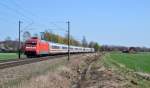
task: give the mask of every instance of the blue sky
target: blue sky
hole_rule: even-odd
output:
[[[65,31],[62,29],[66,29],[66,21],[69,20],[71,21],[71,33],[76,39],[81,40],[82,36],[86,36],[87,40],[92,41],[96,41],[100,43],[101,44],[116,45],[135,46],[143,46],[150,47],[150,1],[148,0],[1,0],[0,3],[0,32],[0,40],[4,39],[8,36],[12,37],[12,39],[17,39],[18,35],[17,31],[18,29],[18,21],[19,19],[23,21],[22,26],[22,30],[29,30],[32,33],[38,33],[47,29],[60,29],[63,31],[55,30],[49,30],[55,33],[57,33],[63,35],[65,34]]]

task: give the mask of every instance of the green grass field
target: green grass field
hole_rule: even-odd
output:
[[[18,58],[18,54],[16,53],[0,53],[0,60],[4,60],[13,59],[17,59]]]
[[[107,58],[114,63],[119,64],[126,67],[127,68],[129,68],[135,71],[140,72],[146,72],[150,73],[150,53],[142,53],[132,54],[118,53],[110,53]]]

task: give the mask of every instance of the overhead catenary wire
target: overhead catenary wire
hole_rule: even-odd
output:
[[[18,0],[18,1],[17,3],[15,0],[11,0],[11,1],[13,4],[15,6],[20,9],[22,10],[20,11],[22,11],[33,17],[38,17],[38,16],[34,14],[28,10],[27,10],[20,5],[19,4],[18,2],[20,2],[22,0]],[[10,2],[10,0],[6,0],[4,1],[9,1]],[[23,4],[22,2],[21,4]]]
[[[20,11],[13,8],[4,3],[1,2],[0,5],[15,13],[18,15],[19,15],[25,19],[23,20],[30,21],[32,22],[33,20],[22,13]]]
[[[23,7],[22,7],[16,2],[15,1],[11,0],[13,2],[13,6],[17,7],[17,8],[20,8],[16,10],[16,9],[13,8],[3,3],[0,3],[0,5],[1,5],[9,10],[13,11],[14,12],[18,15],[20,15],[21,17],[23,17],[23,20],[22,21],[24,22],[25,20],[27,24],[24,28],[22,28],[22,30],[29,30],[29,27],[34,25],[33,24],[35,24],[35,21],[31,17],[26,16],[24,13],[28,13],[30,16],[34,16],[35,17],[35,16],[37,17],[36,15],[31,14],[32,13],[24,9]],[[47,27],[44,24],[41,24],[36,22],[36,24],[39,24],[37,26],[40,26],[41,25],[41,27]],[[24,13],[20,12],[23,11]],[[22,9],[20,10],[20,9]],[[31,29],[31,28],[30,28]]]
[[[3,2],[1,1],[0,5],[17,14],[17,15],[21,16],[22,18],[24,18],[25,21],[30,21],[33,22],[33,19],[32,19],[26,15],[22,12],[19,9],[22,9],[18,7],[19,9],[16,9],[13,7],[9,5],[6,4],[6,2],[5,2],[6,0],[3,0]],[[16,4],[15,5],[20,6]],[[14,5],[14,4],[13,4]],[[25,11],[24,12],[25,12]]]
[[[11,15],[13,18],[14,20],[14,18],[17,19],[23,20],[27,22],[29,21],[27,20],[26,19],[21,17],[20,19],[17,15],[19,14],[15,15],[16,13],[15,14],[13,13],[8,12],[7,14]],[[0,20],[4,22],[11,22],[7,20],[9,19],[6,19],[9,17],[6,17],[6,15],[3,16],[3,13],[0,14],[1,15]],[[0,6],[2,6],[1,4]]]
[[[38,15],[31,12],[27,10],[20,5],[19,4],[18,2],[20,2],[22,4],[21,0],[20,0],[17,2],[15,0],[11,0],[11,1],[16,7],[20,9],[24,12],[33,17],[39,18],[39,16]],[[46,25],[41,23],[39,23],[36,21],[37,22],[32,21],[28,26],[28,28],[30,24],[30,26],[34,24],[39,24],[36,26],[40,26],[41,24],[42,27],[46,27]],[[10,0],[8,0],[8,1],[9,1]]]
[[[60,31],[64,31],[67,32],[67,29],[66,29],[56,24],[56,22],[50,22],[50,24],[51,24],[56,27],[57,29],[53,29],[53,30],[60,30]],[[65,23],[65,22],[61,22],[61,23]],[[60,22],[59,23],[60,23]]]
[[[27,29],[35,23],[33,22],[30,23],[24,27],[21,31],[22,32],[25,30],[29,30],[31,29]]]
[[[3,0],[3,4],[1,1],[0,5],[6,8],[11,11],[12,11],[18,15],[22,17],[23,21],[27,21],[27,24],[29,20],[30,23],[26,26],[24,26],[26,27],[22,29],[26,29],[30,26],[34,24],[35,24],[34,20],[30,17],[24,14],[25,13],[26,13],[31,16],[34,17],[36,16],[37,17],[39,16],[35,15],[28,11],[18,4],[19,3],[13,0],[11,0],[11,2],[14,4],[12,5],[16,7],[19,9],[16,9],[12,7],[11,7],[5,3],[4,2]],[[62,28],[53,22],[50,23],[52,24],[56,27],[61,30],[65,30],[66,29]],[[38,24],[37,26],[43,25],[40,27],[46,27],[45,24],[37,23],[37,22],[35,23]],[[6,2],[7,0],[4,1]],[[20,11],[20,9],[21,9],[21,10]],[[22,11],[23,11],[23,12],[22,13]],[[9,2],[10,2],[10,1],[9,1]]]
[[[19,8],[23,11],[27,13],[31,16],[34,17],[39,18],[39,16],[35,14],[34,14],[31,12],[27,10],[18,4],[19,3],[13,0],[11,0],[14,4],[15,6]],[[25,29],[34,24],[38,24],[36,26],[46,27],[46,25],[41,23],[39,23],[36,21],[37,22],[32,22],[25,27]],[[20,1],[19,0],[19,2],[20,2]]]

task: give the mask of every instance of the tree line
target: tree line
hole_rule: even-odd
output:
[[[135,48],[133,49],[137,52],[150,52],[150,48],[142,47],[134,47],[133,45],[133,47],[119,46],[114,46],[106,45],[102,45],[100,49],[100,51],[109,51],[107,52],[116,51],[126,51],[130,49],[131,48]]]

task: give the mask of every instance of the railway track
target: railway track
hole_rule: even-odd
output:
[[[61,57],[65,57],[67,55],[55,55],[53,56],[42,57],[36,58],[26,58],[13,60],[1,61],[0,62],[0,69],[3,69],[16,66],[27,64],[37,62],[43,61],[47,60]]]

